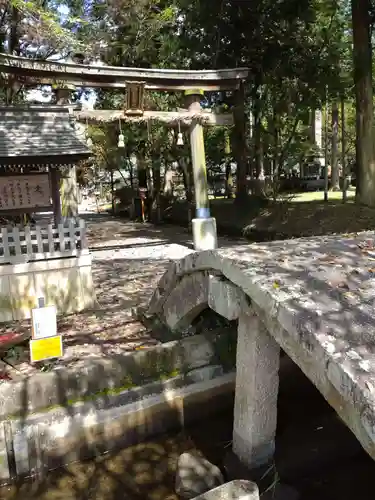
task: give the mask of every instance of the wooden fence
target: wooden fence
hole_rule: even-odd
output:
[[[40,225],[32,226],[1,228],[0,239],[0,264],[13,264],[41,260],[60,258],[75,256],[89,253],[86,236],[86,231],[85,222],[80,219],[76,221],[73,220],[66,224],[39,226]]]

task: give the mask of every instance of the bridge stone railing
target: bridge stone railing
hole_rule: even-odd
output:
[[[363,233],[352,237],[337,236],[248,245],[191,254],[172,264],[161,280],[149,305],[149,314],[156,314],[172,329],[187,326],[204,308],[209,307],[229,319],[238,319],[237,372],[233,440],[233,450],[239,459],[251,468],[257,468],[273,460],[277,413],[279,353],[281,347],[309,378],[356,436],[366,451],[375,459],[375,234]]]

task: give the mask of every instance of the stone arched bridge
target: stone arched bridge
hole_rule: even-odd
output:
[[[375,459],[375,259],[374,234],[362,234],[344,238],[337,236],[248,245],[191,254],[172,264],[160,281],[149,306],[149,313],[158,315],[171,329],[188,325],[204,308],[209,307],[230,320],[238,319],[237,373],[233,438],[233,450],[241,460],[252,468],[267,463],[273,456],[277,414],[279,351],[281,347],[309,378],[356,436],[366,451]]]

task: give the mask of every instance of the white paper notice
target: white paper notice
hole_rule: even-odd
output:
[[[32,339],[40,339],[52,337],[57,335],[57,325],[56,306],[48,306],[46,307],[38,308],[31,310],[32,316]]]

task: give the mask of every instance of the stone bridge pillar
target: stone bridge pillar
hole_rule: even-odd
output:
[[[234,418],[233,439],[233,451],[242,464],[248,469],[258,469],[265,465],[270,464],[273,460],[275,445],[275,438],[277,419],[277,402],[279,375],[278,376],[280,348],[276,341],[270,335],[263,324],[253,310],[249,308],[245,313],[242,309],[239,319],[236,371],[236,384]]]

